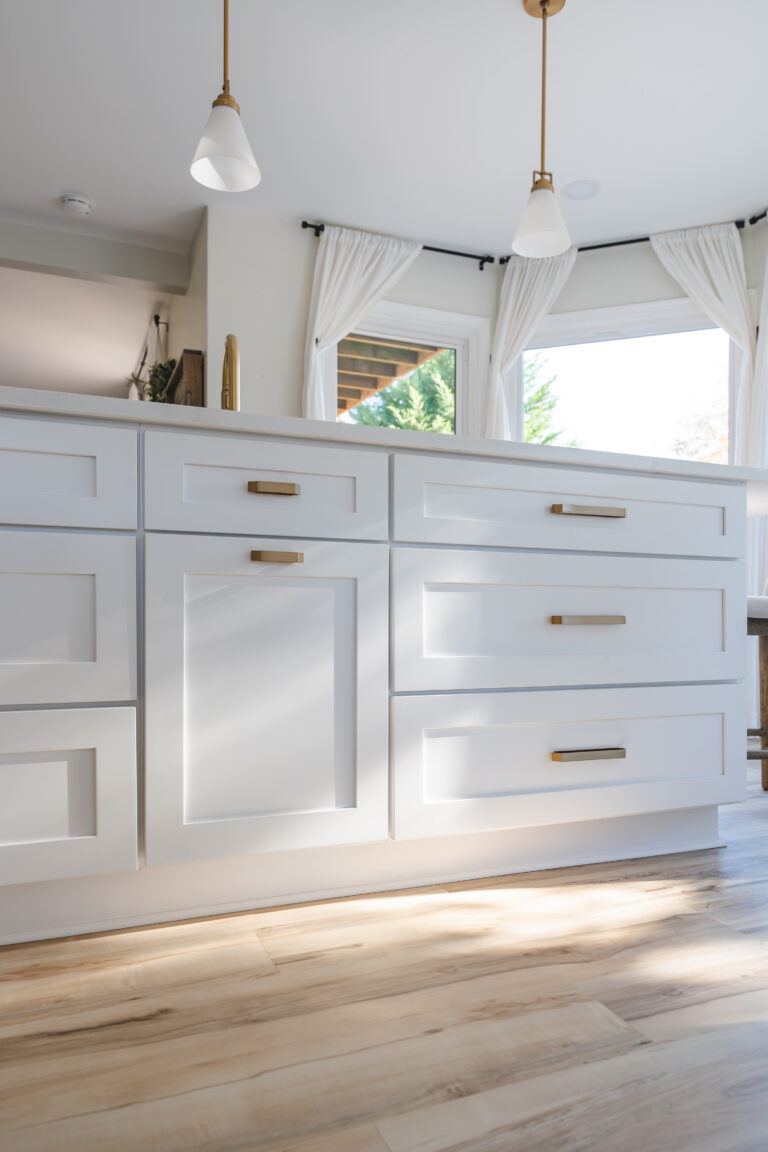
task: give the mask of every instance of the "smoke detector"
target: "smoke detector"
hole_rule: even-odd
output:
[[[91,215],[93,210],[92,202],[86,197],[78,194],[62,194],[59,199],[62,209],[69,215],[80,217],[87,217]]]

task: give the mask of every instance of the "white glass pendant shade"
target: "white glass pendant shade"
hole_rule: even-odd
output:
[[[213,107],[191,164],[190,171],[195,180],[206,187],[223,191],[241,191],[251,189],[260,183],[261,175],[241,121],[239,112],[224,103]]]
[[[524,211],[512,243],[512,250],[522,256],[532,258],[545,258],[561,254],[571,246],[571,240],[553,191],[548,188],[534,188]]]

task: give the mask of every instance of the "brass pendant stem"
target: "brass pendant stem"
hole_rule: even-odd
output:
[[[223,59],[223,93],[229,97],[229,0],[223,0],[224,16],[224,36]]]
[[[223,0],[224,10],[224,35],[223,58],[223,82],[222,91],[213,102],[212,107],[223,106],[233,108],[239,115],[240,109],[238,104],[231,95],[229,76],[229,0]]]
[[[547,28],[549,0],[541,0],[542,18],[542,80],[541,103],[541,160],[540,169],[542,173],[546,172],[545,153],[546,125],[546,80],[547,58]]]

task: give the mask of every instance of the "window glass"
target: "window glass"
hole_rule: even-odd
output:
[[[524,356],[525,441],[577,446],[581,448],[728,463],[729,363],[730,341],[721,328],[695,331],[578,344],[527,351]]]
[[[443,433],[455,433],[456,385],[456,349],[410,341],[352,333],[339,343],[337,351],[338,372],[337,403],[338,421]]]

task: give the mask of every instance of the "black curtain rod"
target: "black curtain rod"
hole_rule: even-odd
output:
[[[649,236],[600,243],[578,247],[578,252],[592,251],[649,242]],[[485,264],[494,264],[495,258],[491,256],[481,256],[458,251],[424,245],[424,250],[468,258],[478,261],[480,270],[484,269]],[[734,222],[738,230],[743,230],[747,223],[752,226],[768,216],[768,208],[762,212],[751,217],[747,220],[741,219]],[[302,221],[302,228],[313,230],[317,238],[325,228],[325,224],[312,224],[306,221]],[[499,265],[504,266],[510,261],[511,255],[498,258]]]
[[[635,238],[601,243],[579,247],[576,251],[581,252],[598,250],[649,242],[651,241],[649,236]],[[753,225],[763,219],[768,215],[768,209],[757,215],[750,217],[748,221],[742,219],[734,221],[736,227],[740,230],[744,229],[747,223]],[[506,256],[499,259],[499,264],[503,266],[508,263],[511,258],[510,256]]]
[[[636,238],[578,247],[579,252],[596,250],[634,244],[644,242],[650,242],[650,236]],[[737,229],[742,230],[746,224],[746,220],[742,219],[734,222]],[[759,216],[755,216],[749,219],[749,225],[753,224],[766,215],[765,211]]]
[[[479,270],[483,271],[486,264],[491,264],[495,263],[495,257],[486,255],[485,256],[438,247],[427,245],[423,245],[423,250],[465,258],[468,258],[478,262]],[[302,220],[301,225],[302,229],[308,229],[314,231],[315,237],[318,238],[325,228],[325,224],[312,223]]]

